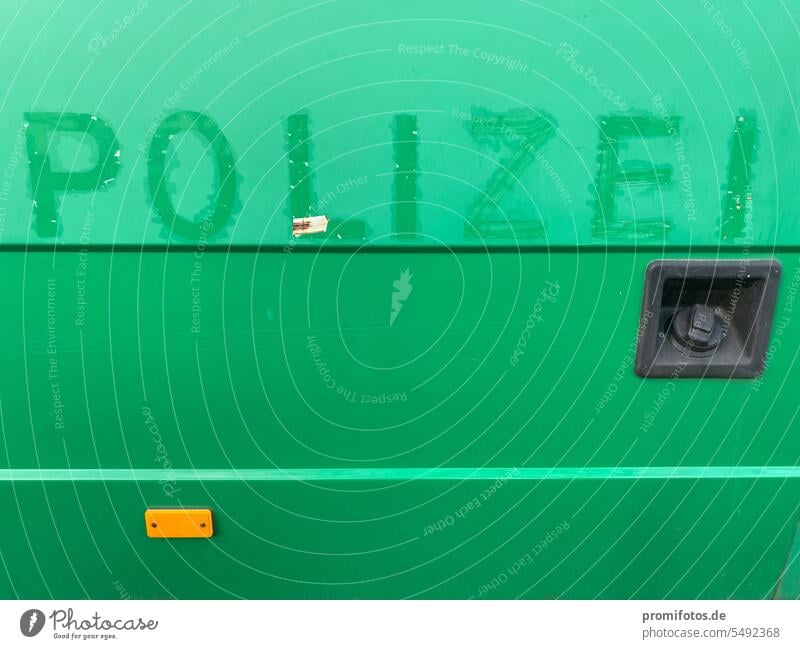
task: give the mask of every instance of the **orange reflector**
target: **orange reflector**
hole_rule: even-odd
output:
[[[213,533],[211,510],[207,509],[150,509],[145,512],[145,516],[147,536],[153,538],[200,538],[211,537]]]

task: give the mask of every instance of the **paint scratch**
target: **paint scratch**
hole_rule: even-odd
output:
[[[329,221],[328,217],[324,215],[314,216],[293,218],[292,229],[293,236],[298,237],[303,235],[321,233],[326,232]]]

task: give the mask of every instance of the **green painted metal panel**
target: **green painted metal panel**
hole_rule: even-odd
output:
[[[1,540],[7,575],[0,592],[4,596],[117,598],[121,589],[133,598],[152,597],[216,598],[233,597],[295,598],[410,597],[510,598],[521,597],[619,598],[770,597],[793,537],[797,481],[767,480],[653,480],[640,481],[508,480],[477,508],[458,518],[456,512],[490,488],[494,481],[462,481],[443,487],[439,481],[299,483],[295,482],[259,483],[235,481],[178,483],[180,502],[211,504],[217,514],[213,539],[156,542],[144,536],[142,509],[166,502],[158,482],[21,482],[2,488],[2,501],[11,521],[25,530],[13,543],[6,534]]]
[[[338,1],[307,3],[132,3],[129,12],[114,4],[85,2],[81,11],[51,0],[20,5],[4,31],[0,147],[11,154],[6,173],[4,242],[76,242],[83,235],[93,243],[189,243],[283,245],[291,242],[291,218],[324,212],[333,220],[327,244],[484,245],[488,242],[553,245],[674,244],[798,244],[796,193],[798,134],[796,45],[798,17],[792,3],[757,11],[742,2],[721,6],[689,0],[654,6],[584,0],[474,4],[407,2],[401,6]]]
[[[798,408],[790,379],[800,347],[800,332],[792,323],[800,277],[800,256],[779,254],[784,270],[783,294],[778,304],[768,371],[754,381],[639,380],[632,372],[643,276],[650,253],[369,253],[290,254],[205,252],[199,295],[191,281],[197,258],[193,252],[91,252],[85,260],[80,252],[8,252],[0,254],[0,272],[7,280],[5,318],[0,327],[5,370],[0,378],[10,467],[156,468],[153,435],[163,444],[173,468],[439,467],[794,465],[800,452],[800,439],[791,434]],[[413,268],[414,289],[390,328],[392,283],[406,267]]]
[[[0,503],[6,525],[0,539],[0,597],[768,597],[796,593],[793,547],[798,518],[797,357],[800,341],[795,315],[800,273],[797,179],[798,10],[788,3],[760,8],[684,0],[666,5],[613,2],[402,3],[296,2],[67,4],[40,0],[13,6],[1,37],[0,168],[0,255],[4,312],[0,325]],[[632,372],[645,266],[663,258],[779,259],[783,270],[766,371],[754,380],[641,380]],[[143,510],[164,506],[211,507],[216,535],[210,540],[160,541],[145,537]],[[324,215],[331,219],[327,233],[292,237],[292,219]]]

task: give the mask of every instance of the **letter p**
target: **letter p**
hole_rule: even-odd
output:
[[[119,167],[119,146],[115,135],[109,124],[93,115],[82,113],[65,113],[25,112],[27,149],[32,190],[36,217],[35,228],[40,237],[52,237],[58,235],[59,209],[56,192],[97,191],[116,177]],[[69,133],[79,136],[81,144],[94,142],[96,161],[89,169],[53,171],[54,133]]]

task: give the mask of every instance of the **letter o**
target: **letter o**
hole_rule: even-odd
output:
[[[237,187],[233,154],[226,138],[214,121],[201,113],[190,111],[180,111],[167,116],[156,129],[150,144],[148,158],[148,181],[153,207],[173,233],[181,237],[192,240],[198,240],[202,234],[209,236],[218,232],[225,227],[233,211],[237,193]],[[203,222],[194,222],[176,213],[165,182],[167,155],[171,138],[179,132],[195,130],[205,137],[209,144],[215,159],[218,182],[215,205],[210,219],[211,225],[203,232]]]

